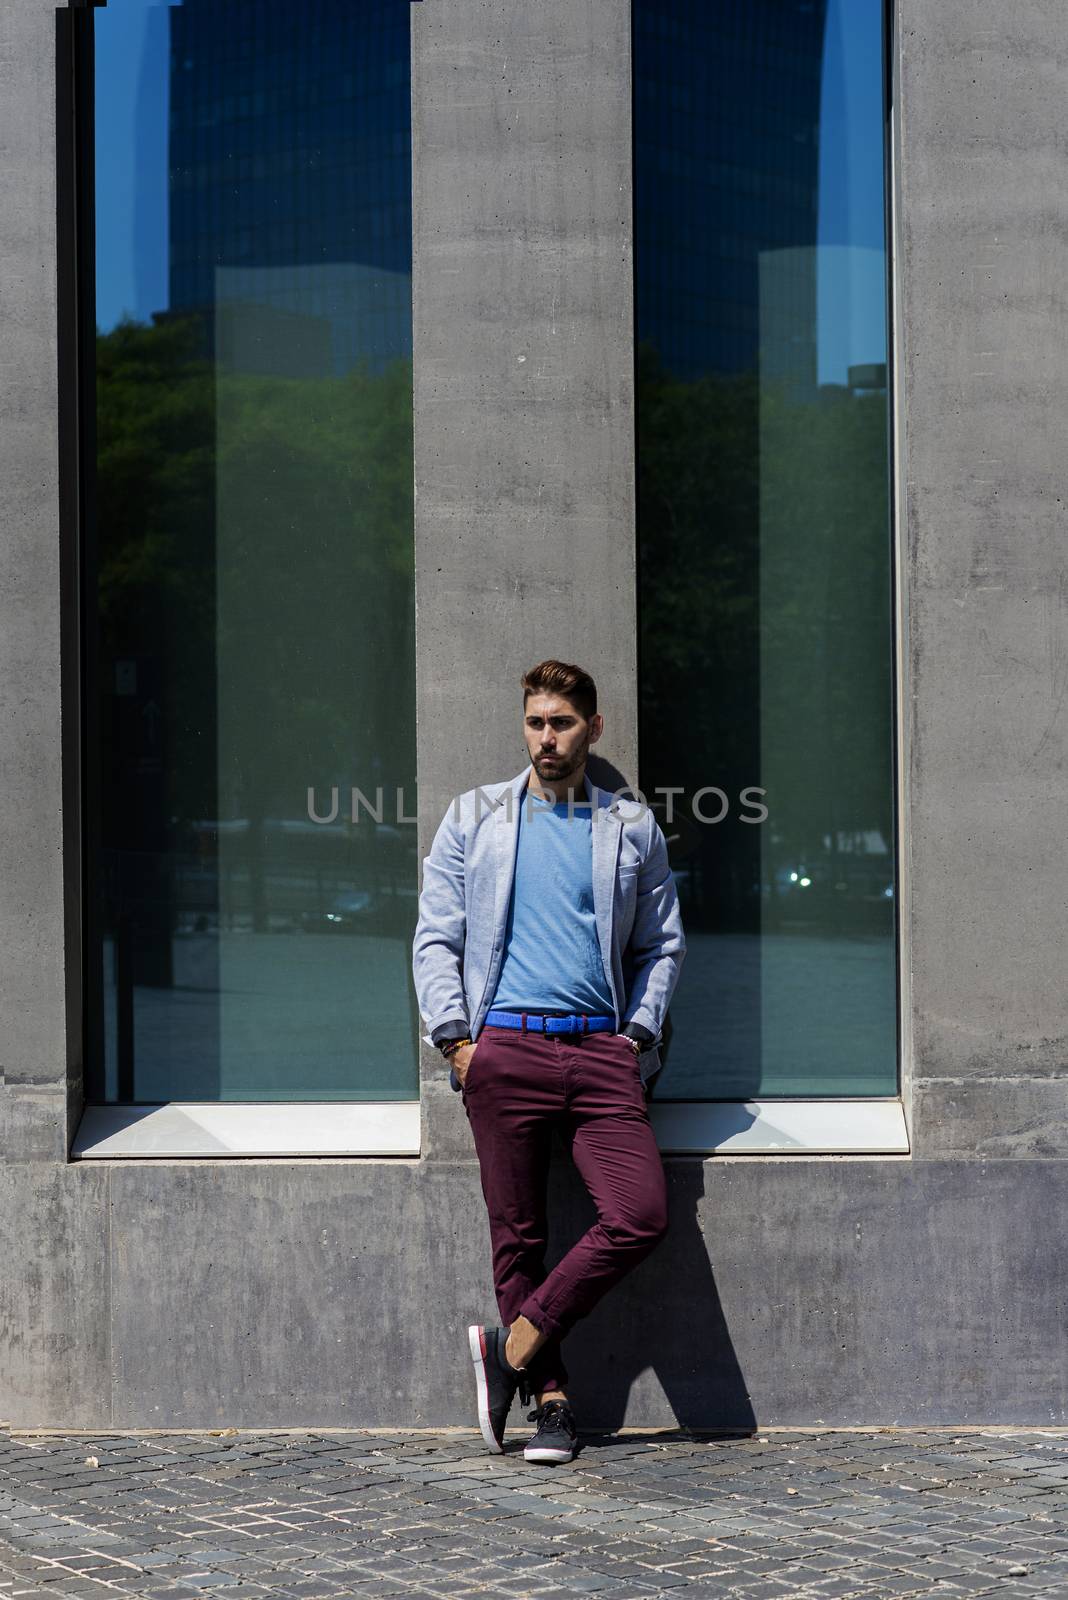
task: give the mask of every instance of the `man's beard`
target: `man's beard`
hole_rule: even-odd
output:
[[[589,739],[568,758],[555,757],[549,770],[554,781],[570,776],[582,765],[588,753],[589,747]],[[540,777],[542,763],[548,758],[539,753],[533,760]]]

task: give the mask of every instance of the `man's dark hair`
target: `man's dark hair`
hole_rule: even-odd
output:
[[[551,659],[539,663],[524,674],[520,682],[524,693],[524,708],[530,695],[555,693],[569,700],[587,721],[597,712],[597,691],[593,678],[578,666]]]

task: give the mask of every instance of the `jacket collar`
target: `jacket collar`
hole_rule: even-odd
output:
[[[511,806],[501,805],[494,814],[498,825],[509,822],[506,813],[510,809],[513,837],[518,827],[518,803],[524,799],[532,769],[528,764],[504,787],[511,790],[512,798]],[[587,770],[583,772],[583,785],[587,800],[602,814],[595,819],[596,824],[607,820],[622,827],[623,818],[609,809],[613,798],[611,793],[592,784]]]

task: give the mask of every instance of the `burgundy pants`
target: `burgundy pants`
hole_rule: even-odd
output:
[[[648,1255],[667,1231],[666,1190],[663,1166],[649,1120],[637,1059],[629,1042],[619,1034],[551,1035],[485,1026],[479,1036],[461,1093],[475,1143],[489,1219],[495,1292],[503,1325],[522,1315],[549,1337],[528,1365],[536,1392],[565,1386],[568,1374],[559,1349],[563,1336],[622,1277]],[[597,1221],[550,1272],[546,1273],[547,1185],[553,1129],[557,1127],[596,1207]]]

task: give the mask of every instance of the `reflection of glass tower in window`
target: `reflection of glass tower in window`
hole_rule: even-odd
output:
[[[374,370],[393,357],[410,354],[410,144],[408,7],[393,0],[366,0],[357,6],[338,0],[188,0],[170,9],[170,312],[202,310],[214,332],[216,358],[224,368],[301,376],[344,372],[362,356]]]
[[[785,348],[763,350],[762,362],[798,376],[798,351],[789,344],[800,326],[814,323],[821,85],[827,0],[634,0],[635,58],[636,313],[639,340],[653,344],[666,368],[681,378],[756,368],[759,347],[781,327]],[[785,250],[793,257],[772,283],[759,258]]]
[[[681,830],[675,855],[688,939],[687,973],[674,1003],[673,1078],[708,1095],[892,1093],[896,1083],[895,945],[886,887],[892,880],[893,811],[885,367],[883,0],[634,0],[636,288],[641,787],[718,785],[731,798],[757,789],[768,815],[761,827],[728,813],[721,828]]]

